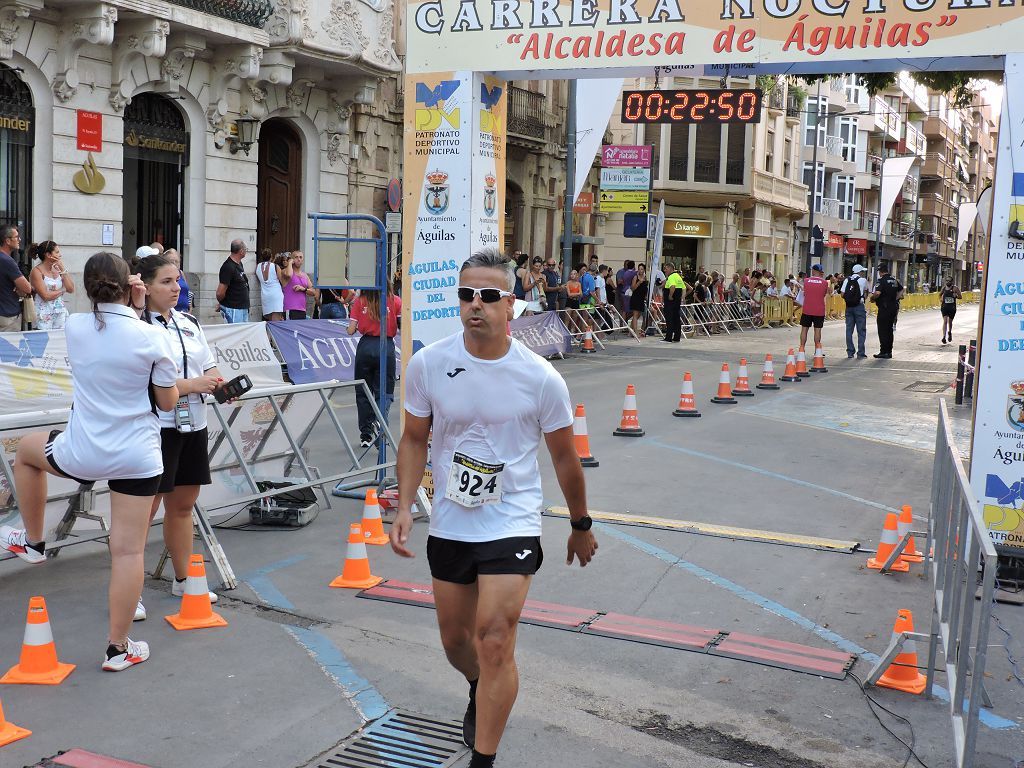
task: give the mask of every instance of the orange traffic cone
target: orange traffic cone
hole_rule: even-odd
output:
[[[711,402],[719,404],[736,404],[737,400],[732,395],[729,368],[726,362],[722,367],[717,393],[715,397],[711,398]]]
[[[800,379],[796,371],[796,365],[794,351],[791,347],[788,351],[786,366],[784,374],[781,378],[781,381],[790,382],[799,382]]]
[[[816,346],[811,372],[820,373],[829,371],[825,366],[823,349],[819,346]]]
[[[901,651],[879,679],[875,685],[918,695],[924,691],[926,686],[926,676],[919,671],[916,647],[916,642],[911,638],[906,638],[903,643]],[[898,612],[893,631],[893,639],[904,632],[914,632],[913,621],[911,611],[901,608]]]
[[[736,385],[732,390],[732,396],[747,396],[752,397],[756,395],[749,386],[747,363],[746,358],[741,358],[738,373]]]
[[[23,643],[19,663],[13,667],[0,679],[0,683],[58,685],[76,668],[74,664],[60,663],[57,658],[57,654],[44,598],[40,596],[30,597]]]
[[[380,507],[375,489],[371,488],[366,491],[361,526],[365,543],[373,545],[384,545],[389,543],[390,539],[383,529]]]
[[[886,517],[876,555],[867,561],[867,567],[876,570],[880,570],[898,543],[898,530],[897,515],[889,512]],[[896,572],[909,572],[909,564],[898,558],[889,570]]]
[[[776,383],[775,379],[773,361],[771,354],[767,354],[763,366],[762,380],[756,387],[763,390],[778,390],[782,388]]]
[[[801,346],[797,352],[796,361],[796,375],[801,378],[811,377],[807,369],[805,353],[804,348]]]
[[[589,443],[589,439],[584,406],[583,404],[577,404],[573,425],[573,430],[575,446],[578,456],[583,467],[598,467],[600,462],[592,455]]]
[[[382,577],[372,576],[360,524],[351,524],[346,557],[343,568],[343,573],[330,582],[329,587],[339,587],[361,589],[373,587],[383,581]]]
[[[186,582],[179,613],[164,617],[178,631],[227,626],[228,622],[221,616],[213,611],[209,597],[209,590],[206,578],[204,562],[202,554],[193,554],[190,558]]]
[[[909,505],[903,505],[897,524],[898,539],[902,539],[904,535],[911,531],[913,523],[912,512],[912,507]],[[923,553],[917,550],[913,536],[910,536],[902,554],[901,559],[910,563],[919,563],[924,561],[924,557]]]
[[[580,352],[586,354],[591,354],[596,352],[596,349],[594,345],[592,331],[590,327],[588,327],[585,332],[583,341]]]
[[[641,437],[645,435],[645,431],[640,427],[637,408],[635,388],[633,384],[628,384],[626,390],[620,427],[612,433],[616,436],[624,436]]]
[[[686,372],[683,379],[678,407],[672,414],[677,417],[700,417],[701,414],[696,407],[693,391],[692,377],[690,372]]]
[[[0,746],[4,746],[13,742],[31,735],[31,731],[20,727],[12,723],[5,720],[3,711],[2,702],[0,702]]]

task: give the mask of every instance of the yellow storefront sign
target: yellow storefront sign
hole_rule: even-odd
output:
[[[664,236],[675,237],[706,238],[712,238],[712,225],[711,221],[683,219],[665,219],[663,230]]]

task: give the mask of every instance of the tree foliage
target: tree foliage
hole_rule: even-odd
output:
[[[912,72],[915,81],[933,90],[946,94],[953,108],[965,108],[971,105],[980,87],[980,80],[991,80],[992,75],[988,72],[947,71],[949,72]],[[859,75],[868,92],[872,96],[895,86],[897,81],[897,73],[864,73]],[[817,76],[804,76],[803,79],[809,82],[831,79],[835,75],[821,75]]]

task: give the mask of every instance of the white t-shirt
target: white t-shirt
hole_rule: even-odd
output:
[[[73,408],[65,431],[54,440],[52,454],[59,467],[71,476],[85,480],[131,479],[155,477],[163,472],[159,424],[150,395],[149,382],[161,387],[173,387],[178,373],[166,332],[143,321],[128,306],[102,303],[97,306],[106,327],[98,330],[93,312],[72,314],[66,322],[65,333],[73,381]]]
[[[541,534],[541,509],[543,501],[537,455],[542,435],[573,425],[573,413],[567,385],[551,364],[514,339],[507,354],[499,360],[481,360],[466,352],[462,331],[423,348],[411,358],[406,373],[405,410],[418,417],[433,417],[431,454],[434,483],[434,498],[430,527],[432,536],[467,542],[478,542]],[[448,478],[455,450],[481,462],[505,465],[502,474],[502,501],[470,508],[446,498]]]
[[[182,379],[195,378],[216,367],[217,363],[197,320],[193,316],[171,309],[170,321],[165,324],[162,316],[157,313],[150,313],[152,325],[166,333],[169,344],[172,350],[177,370],[177,378]],[[200,394],[188,394],[193,427],[196,432],[207,426],[206,407]],[[161,428],[175,428],[174,412],[157,410]],[[187,361],[187,371],[183,365]]]

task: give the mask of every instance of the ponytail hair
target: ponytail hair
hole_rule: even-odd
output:
[[[84,267],[83,281],[87,295],[91,302],[97,328],[101,330],[105,327],[105,323],[98,309],[98,304],[105,303],[126,304],[130,291],[128,284],[128,264],[119,256],[109,252],[99,252],[90,257]]]
[[[38,258],[41,262],[45,260],[46,256],[58,248],[58,244],[54,241],[48,240],[38,243],[34,243],[30,245],[27,251],[27,255],[29,259]]]
[[[140,260],[139,265],[139,273],[144,283],[148,285],[152,284],[161,268],[167,266],[175,266],[173,260],[166,252],[152,255]],[[144,301],[145,310],[143,313],[143,318],[147,323],[152,323],[149,313],[148,300],[148,294]]]

